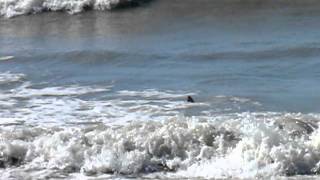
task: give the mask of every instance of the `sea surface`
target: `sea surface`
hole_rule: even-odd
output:
[[[133,0],[0,0],[0,179],[135,179],[319,179],[320,165],[320,68],[320,1],[316,0],[163,0],[145,1]],[[195,103],[187,102],[188,95],[194,99]]]

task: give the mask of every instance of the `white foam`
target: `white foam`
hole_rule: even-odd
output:
[[[101,92],[105,92],[109,90],[109,87],[100,88],[98,87],[94,88],[92,87],[80,86],[76,86],[56,87],[47,87],[39,89],[32,88],[28,88],[29,84],[26,84],[20,88],[11,91],[15,97],[22,97],[41,96],[62,96],[79,95],[93,93]]]
[[[279,114],[265,113],[256,114],[252,113],[242,113],[240,114],[231,114],[227,116],[220,116],[205,122],[199,122],[199,119],[174,116],[162,122],[148,121],[130,123],[117,126],[95,125],[64,127],[55,126],[49,127],[33,126],[8,126],[0,128],[0,151],[2,155],[1,163],[7,167],[14,165],[20,168],[6,168],[6,173],[10,172],[11,177],[18,176],[19,172],[27,172],[31,176],[41,173],[47,177],[58,174],[68,176],[78,172],[86,176],[118,173],[132,175],[154,172],[158,176],[169,177],[179,178],[183,177],[194,178],[258,178],[277,177],[288,174],[314,174],[319,171],[320,149],[319,131],[317,130],[310,135],[298,129],[302,134],[298,135],[292,134],[292,130],[279,128],[277,123],[281,118],[283,123],[289,122],[288,117],[309,123],[307,119],[320,120],[318,115]],[[224,120],[225,124],[220,124],[219,119]],[[163,172],[172,170],[176,172],[167,173]]]
[[[264,178],[300,174],[315,174],[319,171],[320,151],[318,144],[318,129],[310,137],[307,132],[308,127],[302,125],[301,121],[316,128],[317,126],[313,123],[314,117],[300,115],[298,114],[282,114],[282,115],[270,113],[264,114],[250,114],[245,113],[240,115],[242,123],[233,128],[241,132],[242,136],[241,141],[227,153],[225,155],[212,158],[192,165],[185,170],[179,172],[174,176],[194,177],[217,178]],[[284,129],[279,126],[274,126],[280,122],[286,125]],[[320,118],[317,114],[315,117]]]
[[[22,81],[25,76],[24,74],[17,74],[9,72],[4,72],[6,73],[0,73],[0,84],[10,83],[13,82]]]
[[[153,89],[145,89],[147,90],[139,91],[132,91],[124,90],[117,92],[121,95],[130,96],[134,96],[146,98],[160,98],[164,99],[171,98],[185,98],[188,96],[195,95],[195,93],[187,93],[168,91],[160,91]]]
[[[9,18],[15,16],[33,13],[36,13],[44,11],[65,11],[71,14],[78,13],[89,7],[97,10],[108,10],[127,3],[131,3],[133,0],[0,0],[0,16],[4,16]]]
[[[152,96],[150,96],[149,91],[136,92],[122,91],[115,93],[115,95],[105,100],[84,100],[78,96],[89,94],[100,93],[108,95],[111,86],[103,87],[99,87],[79,86],[75,85],[55,87],[34,88],[29,82],[25,82],[20,85],[9,90],[3,91],[0,97],[0,113],[3,118],[11,118],[12,122],[21,121],[29,123],[41,123],[45,124],[52,123],[67,123],[76,124],[97,123],[102,122],[106,123],[119,124],[130,121],[143,120],[147,121],[151,119],[161,121],[170,116],[174,116],[180,114],[182,109],[188,109],[194,107],[209,106],[205,103],[187,103],[184,95],[179,95],[175,93],[164,92],[152,90]],[[140,95],[138,98],[131,98],[133,94]]]

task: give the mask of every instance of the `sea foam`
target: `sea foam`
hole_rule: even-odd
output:
[[[319,132],[316,128],[308,133],[302,125],[297,128],[296,122],[302,121],[310,125],[309,118],[317,121],[318,116],[314,115],[282,114],[263,113],[257,114],[245,113],[216,117],[216,121],[199,121],[199,119],[176,116],[170,118],[163,122],[147,121],[138,121],[118,126],[110,126],[101,124],[82,126],[69,126],[65,127],[57,126],[27,126],[15,125],[0,128],[1,135],[0,148],[1,155],[0,164],[3,168],[2,173],[20,174],[17,171],[29,172],[29,176],[40,171],[45,171],[47,178],[51,176],[53,171],[68,174],[78,173],[88,176],[106,174],[117,174],[137,176],[163,173],[163,177],[244,178],[270,177],[303,174],[315,174],[319,172],[320,149]],[[20,167],[19,169],[9,167]]]

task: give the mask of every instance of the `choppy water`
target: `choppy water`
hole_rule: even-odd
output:
[[[138,7],[110,10],[117,6],[118,1],[24,1],[0,0],[0,103],[0,179],[31,179],[58,178],[79,179],[114,178],[170,178],[174,179],[189,178],[266,178],[305,178],[316,179],[320,170],[320,132],[318,128],[320,117],[320,100],[319,91],[320,69],[319,14],[320,3],[316,1],[276,0],[246,1],[228,0],[161,0],[144,2]],[[196,102],[190,103],[186,101],[187,96],[192,96]]]

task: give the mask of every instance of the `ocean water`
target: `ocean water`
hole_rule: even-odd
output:
[[[318,128],[320,119],[320,11],[320,2],[313,0],[158,0],[151,1],[109,0],[0,0],[0,179],[161,179],[318,179],[320,171],[320,132]],[[196,103],[187,102],[187,96],[192,96]]]

